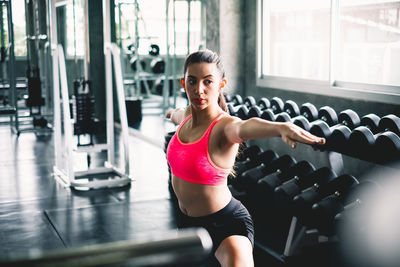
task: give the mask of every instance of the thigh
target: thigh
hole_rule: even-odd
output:
[[[215,252],[215,256],[218,260],[222,266],[254,266],[253,253],[253,247],[248,237],[239,235],[233,235],[224,239],[219,246]]]

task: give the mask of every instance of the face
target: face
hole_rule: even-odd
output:
[[[189,65],[185,75],[185,79],[181,81],[182,85],[185,90],[192,107],[199,109],[203,109],[211,105],[218,105],[218,98],[219,94],[222,90],[226,83],[226,79],[221,77],[222,75],[218,69],[215,63],[194,63]]]

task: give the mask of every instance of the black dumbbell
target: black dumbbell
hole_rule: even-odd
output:
[[[323,167],[316,170],[313,170],[303,176],[297,176],[285,182],[281,185],[274,189],[274,202],[277,207],[285,213],[290,213],[289,214],[293,212],[292,207],[292,201],[295,196],[301,193],[304,189],[308,188],[313,185],[323,186],[337,176],[335,172],[331,168]]]
[[[381,118],[379,122],[378,129],[379,132],[383,132],[390,131],[395,133],[398,135],[400,135],[400,118],[395,115],[391,114],[390,114]]]
[[[245,101],[243,103],[249,108],[253,107],[251,106],[256,106],[256,101],[254,97],[252,96],[248,96],[243,100]]]
[[[263,150],[260,146],[256,145],[251,145],[249,146],[244,148],[243,150],[239,151],[236,157],[235,161],[238,162],[247,160],[252,159],[262,152]]]
[[[277,169],[275,172],[268,175],[259,180],[257,186],[257,190],[258,194],[268,198],[270,200],[272,200],[274,190],[285,182],[296,177],[304,177],[306,176],[315,170],[315,168],[310,162],[306,161],[301,161],[283,169]]]
[[[330,126],[336,125],[338,122],[338,117],[336,111],[332,108],[328,106],[324,106],[320,108],[318,112],[318,119],[319,119],[325,122]]]
[[[304,103],[300,108],[300,115],[303,116],[310,122],[314,121],[318,119],[318,111],[314,104],[308,103]]]
[[[300,110],[298,106],[295,102],[291,100],[287,100],[284,105],[283,110],[285,112],[292,118],[298,116],[300,114]]]
[[[368,114],[362,117],[360,121],[360,126],[364,126],[370,129],[373,134],[378,133],[379,129],[379,126],[380,118],[378,115],[371,113],[372,114]]]
[[[261,97],[257,103],[257,105],[262,111],[270,108],[270,102],[267,98],[263,97],[262,98]]]
[[[235,164],[236,177],[232,179],[231,183],[234,188],[239,191],[244,191],[248,187],[246,183],[252,183],[251,179],[248,179],[247,172],[261,165],[264,166],[270,166],[272,162],[279,158],[278,154],[277,154],[271,150],[267,150],[258,154],[259,155],[252,160],[239,162]]]
[[[234,106],[241,105],[243,104],[243,100],[241,96],[237,94],[232,97],[232,102],[231,102]]]
[[[312,205],[318,202],[327,196],[333,194],[337,191],[342,192],[346,190],[358,182],[354,176],[346,174],[344,174],[330,180],[328,183],[320,185],[321,184],[315,184],[305,189],[299,194],[293,197],[292,208],[293,206],[293,215],[297,217],[304,225],[312,225],[313,220],[311,212]]]
[[[294,165],[296,161],[292,156],[288,155],[284,155],[275,159],[269,164],[261,164],[256,167],[246,171],[239,178],[244,181],[240,183],[243,185],[243,189],[248,192],[255,190],[258,186],[258,181],[264,177],[272,173],[277,172],[281,172],[286,169]]]
[[[400,161],[400,138],[395,132],[387,131],[389,132],[384,132],[377,135],[374,147],[374,151],[375,161],[382,164],[389,164]]]
[[[350,237],[346,236],[350,231],[353,234],[361,234],[364,229],[365,231],[365,226],[368,221],[367,215],[369,217],[372,211],[369,210],[374,203],[373,203],[377,196],[377,194],[380,194],[382,189],[380,185],[373,181],[369,180],[364,180],[359,183],[355,188],[357,192],[353,192],[356,196],[354,201],[350,202],[350,204],[346,205],[342,211],[335,215],[334,222],[334,227],[337,234],[340,240],[343,240]]]
[[[344,153],[348,151],[348,141],[350,137],[351,130],[358,126],[360,122],[359,116],[353,111],[348,109],[339,113],[338,122],[340,123],[333,126],[329,126],[327,122],[321,119],[313,122],[311,124],[310,132],[317,136],[326,138],[327,141],[326,146],[333,150]],[[326,109],[327,111],[330,109]],[[323,117],[328,115],[324,115]]]
[[[233,103],[228,103],[227,106],[228,110],[230,115],[239,117],[240,118],[244,120],[248,118],[249,109],[248,108],[245,104],[234,105]]]
[[[267,151],[262,151],[256,155],[251,157],[246,160],[237,162],[236,161],[234,169],[235,171],[237,176],[243,175],[242,174],[242,173],[257,166],[261,164],[261,163],[268,164],[273,160],[279,156],[273,151],[271,150],[265,150]]]
[[[284,103],[281,98],[277,97],[273,97],[270,101],[270,109],[272,110],[274,114],[277,114],[283,111],[284,107]]]
[[[306,111],[299,113],[304,115],[299,115],[291,119],[291,120],[294,124],[307,131],[310,131],[311,126],[311,122],[317,120],[318,116],[318,111],[315,107],[315,106],[309,103],[306,103],[300,108],[305,110]],[[311,120],[307,119],[310,118]]]
[[[270,108],[270,102],[267,98],[263,97],[257,102],[257,105],[253,105],[253,106],[249,108],[248,117],[249,118],[251,118],[256,117],[261,118],[263,111],[269,110],[272,114],[273,112]]]
[[[324,198],[320,201],[312,205],[312,217],[314,218],[313,227],[319,230],[319,233],[329,236],[335,235],[335,230],[334,219],[336,215],[344,210],[344,207],[350,203],[354,202],[357,198],[355,194],[352,194],[352,190],[356,188],[358,184],[358,181],[351,186],[341,191],[336,191],[335,193],[328,196]]]

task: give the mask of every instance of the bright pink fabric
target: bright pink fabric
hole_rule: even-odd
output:
[[[219,167],[210,159],[208,146],[210,133],[213,127],[222,117],[223,113],[220,113],[198,141],[191,143],[183,143],[179,138],[179,133],[182,126],[190,119],[192,115],[189,115],[179,126],[176,132],[170,140],[167,151],[167,157],[171,170],[172,174],[184,180],[194,183],[212,185],[219,185],[227,182],[227,178],[231,170],[229,169]]]

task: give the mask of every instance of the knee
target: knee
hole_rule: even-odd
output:
[[[244,266],[253,267],[254,263],[251,243],[247,238],[243,237],[236,238],[232,237],[224,240],[218,248],[215,254],[216,257],[220,263],[222,267],[229,266],[229,267],[234,266],[238,266],[242,267]]]

